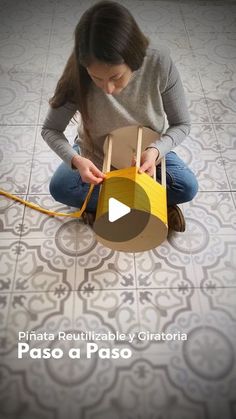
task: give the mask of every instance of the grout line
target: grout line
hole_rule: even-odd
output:
[[[194,48],[193,47],[191,41],[191,36],[187,28],[184,16],[184,14],[180,5],[181,12],[182,18],[184,23],[187,36],[189,44],[189,46],[193,56],[193,60],[195,63],[196,64],[197,59]],[[201,93],[203,96],[205,104],[207,108],[209,118],[211,122],[209,123],[212,125],[213,125],[213,121],[210,110],[208,106],[207,100],[201,78],[200,73],[197,69],[196,74],[197,72],[198,77],[201,87]],[[198,69],[197,65],[196,65],[196,69],[197,67]],[[216,140],[217,142],[217,137]],[[205,123],[204,125],[206,125]],[[208,123],[207,124],[208,126]],[[218,145],[218,142],[217,143]]]
[[[236,192],[236,191],[230,191],[231,197],[236,211],[236,200],[233,195],[233,192]]]
[[[232,192],[236,192],[236,190],[232,189],[220,190],[222,189],[216,190],[210,190],[206,191],[198,189],[200,190],[197,192],[206,193],[222,193],[222,192],[224,193],[229,192],[227,193]],[[228,178],[227,179],[228,181]]]
[[[140,310],[140,305],[138,291],[139,290],[138,285],[137,271],[136,262],[136,256],[134,252],[133,256],[134,254],[134,270],[135,278],[136,294],[137,307],[137,311],[138,327],[142,326],[141,325]]]
[[[44,124],[23,124],[17,123],[19,124],[14,124],[0,123],[0,127],[6,127],[4,126],[9,127],[34,127],[41,126]]]
[[[27,196],[29,192],[30,183],[31,179],[33,164],[34,154],[35,150],[38,131],[36,127],[40,126],[39,122],[40,112],[41,106],[39,106],[37,119],[37,123],[33,125],[31,124],[23,124],[23,126],[30,126],[36,128],[35,131],[35,135],[33,151],[31,159],[31,164],[30,173],[28,181],[27,192],[23,195]],[[57,4],[57,1],[54,6],[54,9],[52,14],[51,25],[49,33],[49,38],[48,45],[45,62],[44,68],[41,74],[41,91],[40,102],[41,102],[43,87],[45,73],[45,69],[47,64],[47,60],[49,52],[52,30],[54,20],[55,8]],[[19,255],[17,255],[15,266],[14,279],[13,277],[12,285],[13,290],[14,288],[16,276],[16,267],[17,269]],[[23,225],[24,221],[26,210],[26,206],[24,206],[23,212],[21,220]],[[22,236],[22,232],[21,231],[18,240],[19,246],[22,241],[22,238],[25,239]],[[10,311],[9,311],[7,317],[7,326],[8,324],[8,320]],[[17,124],[16,126],[22,126],[21,124]],[[3,124],[5,125],[3,126],[9,126],[7,125]],[[9,310],[10,310],[10,304],[9,306]],[[10,125],[11,127],[14,125]],[[10,302],[11,304],[11,299]]]
[[[186,22],[182,8],[182,7],[181,3],[179,6],[180,12],[181,17],[184,24],[184,26],[188,42],[188,46],[193,54],[195,56],[193,52],[193,50],[191,44],[190,38],[187,27]]]
[[[11,290],[12,290],[10,293],[9,305],[7,310],[6,319],[6,331],[7,331],[9,330],[9,323],[11,308],[12,300],[13,302],[14,289],[16,277],[17,267],[18,263],[18,259],[20,255],[18,252],[17,255],[15,262],[14,273],[12,282],[11,286]],[[20,235],[16,240],[19,247],[21,240],[21,232]],[[3,293],[2,291],[2,295],[5,295],[4,291]],[[23,215],[22,217],[22,224],[23,222]],[[6,337],[7,336],[7,332],[6,333]]]
[[[50,28],[49,35],[47,50],[46,54],[44,67],[41,74],[41,91],[39,107],[38,112],[37,121],[35,125],[33,126],[36,128],[34,144],[32,156],[30,173],[28,185],[26,194],[28,195],[29,194],[29,190],[32,174],[33,164],[35,151],[36,147],[36,143],[39,131],[38,128],[43,125],[39,123],[40,119],[41,110],[41,106],[43,94],[43,93],[46,71],[48,60],[51,42],[52,37],[52,33],[54,25],[54,19],[56,11],[56,7],[58,3],[58,0],[57,1],[54,5],[54,9],[52,15]],[[23,221],[24,219],[25,211],[23,215]]]
[[[222,160],[225,158],[224,154],[225,153],[221,151],[220,146],[220,141],[219,143],[217,133],[216,131],[215,124],[213,124],[212,127],[217,143],[219,146],[219,153]],[[227,171],[227,170],[224,164],[223,165],[223,166],[226,177],[229,187],[231,186],[229,178]],[[234,192],[235,191],[230,189],[229,193],[230,192]],[[232,197],[233,199],[233,196]]]
[[[213,191],[209,190],[205,191],[206,190],[199,190],[198,194],[199,193],[220,193],[224,192],[222,193],[236,192],[236,190],[232,189],[228,190],[211,190]]]
[[[179,287],[144,287],[142,288],[105,288],[107,289],[99,288],[94,288],[93,291],[97,291],[105,293],[105,292],[110,291],[131,291],[136,292],[145,290],[152,291],[161,290],[159,291],[168,290],[179,290]],[[30,294],[34,293],[41,294],[39,293],[50,294],[54,294],[56,290],[47,291],[41,290],[37,290],[31,289],[33,290],[9,291],[1,291],[2,295],[17,294]],[[202,286],[188,286],[188,290],[209,290],[209,288],[213,288],[214,290],[225,289],[227,290],[232,289],[236,289],[236,285],[234,286],[216,286],[212,287]],[[86,294],[86,290],[82,289],[81,290],[75,289],[66,290],[66,295],[69,295],[71,293]],[[66,301],[66,298],[62,298],[62,300],[65,299]]]

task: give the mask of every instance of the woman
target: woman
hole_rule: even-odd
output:
[[[103,1],[94,5],[83,14],[75,30],[75,45],[56,87],[54,95],[49,101],[50,107],[42,129],[42,136],[47,143],[64,161],[59,167],[51,179],[50,192],[57,201],[75,207],[81,207],[91,182],[96,185],[87,208],[91,215],[86,219],[92,224],[98,199],[99,185],[105,177],[101,170],[103,157],[103,143],[107,134],[115,129],[130,125],[140,125],[148,127],[161,134],[160,140],[151,144],[142,154],[140,171],[152,175],[155,169],[160,179],[160,158],[165,155],[166,159],[168,218],[169,228],[178,231],[185,231],[185,221],[178,204],[189,201],[196,195],[198,186],[195,176],[180,158],[171,150],[180,143],[190,132],[190,119],[186,104],[183,88],[178,72],[167,51],[150,49],[148,40],[141,31],[129,11],[123,6],[115,2]],[[67,125],[77,112],[81,115],[82,125],[75,140],[75,144],[72,148],[63,133]],[[165,115],[168,121],[169,128],[164,132]]]

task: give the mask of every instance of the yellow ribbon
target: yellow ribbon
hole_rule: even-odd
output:
[[[77,218],[81,217],[81,216],[85,210],[88,202],[91,196],[94,186],[95,185],[91,184],[88,193],[82,206],[82,208],[75,212],[71,213],[55,212],[41,207],[36,204],[30,202],[22,199],[8,192],[1,189],[0,190],[0,195],[3,195],[9,198],[19,202],[30,208],[38,211],[51,216],[59,216]]]

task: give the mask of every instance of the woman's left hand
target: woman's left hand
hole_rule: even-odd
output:
[[[151,176],[153,176],[154,172],[156,169],[156,160],[159,156],[159,152],[158,149],[154,148],[150,148],[146,150],[141,154],[141,165],[138,172],[141,173],[145,172],[146,173]],[[135,158],[134,157],[131,164],[132,164],[133,167],[136,163]]]

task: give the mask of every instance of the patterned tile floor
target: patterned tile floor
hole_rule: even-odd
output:
[[[165,44],[169,48],[182,76],[193,123],[191,133],[177,151],[196,173],[201,188],[193,202],[183,205],[187,226],[185,234],[174,234],[157,249],[139,254],[113,252],[97,243],[91,230],[79,221],[50,218],[1,197],[0,216],[1,246],[0,295],[0,419],[7,419],[164,419],[236,419],[236,413],[236,139],[236,1],[156,1],[122,0],[123,4],[130,8],[144,32],[151,37],[153,45]],[[94,0],[22,0],[17,3],[13,0],[0,0],[1,13],[0,38],[0,145],[1,187],[48,208],[65,209],[49,196],[48,181],[60,161],[41,140],[40,130],[50,96],[72,46],[73,29],[82,13]],[[81,349],[81,359],[17,359],[17,335],[20,330],[54,333],[93,330],[102,333],[114,332],[133,333],[140,331],[173,333],[177,331],[189,334],[186,341],[135,341],[128,345],[134,355],[129,359],[85,359],[85,342],[36,342],[38,348],[56,347],[66,351],[72,346]],[[73,140],[75,126],[71,123],[67,129],[68,139]],[[120,340],[115,346],[122,349],[125,343]],[[115,343],[108,341],[107,345],[113,348]]]

